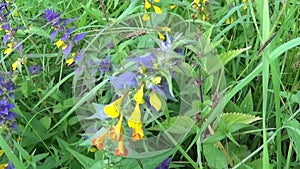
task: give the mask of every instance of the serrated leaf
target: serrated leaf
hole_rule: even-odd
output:
[[[150,102],[151,106],[152,106],[157,110],[155,111],[160,111],[161,107],[162,107],[162,103],[160,99],[157,95],[153,89],[150,94]]]
[[[252,115],[240,113],[224,113],[221,117],[221,118],[225,123],[228,126],[239,123],[240,124],[249,124],[253,122],[261,119],[262,118],[258,117]]]
[[[231,50],[227,52],[223,53],[222,52],[219,56],[221,61],[223,65],[226,65],[229,61],[233,59],[240,54],[245,51],[251,48],[252,47],[248,47],[246,48],[239,49],[235,50]]]

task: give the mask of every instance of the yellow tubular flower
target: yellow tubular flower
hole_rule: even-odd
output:
[[[208,20],[207,19],[205,15],[202,15],[202,20],[204,21]]]
[[[150,20],[150,16],[146,13],[145,13],[142,18],[143,21],[149,21]]]
[[[145,9],[147,9],[151,8],[152,5],[151,4],[148,0],[145,0],[145,5],[144,3]]]
[[[120,141],[122,138],[122,125],[123,115],[121,115],[119,120],[117,124],[114,129],[110,132],[110,138],[111,140],[115,140]]]
[[[4,54],[9,54],[12,50],[12,45],[13,47],[12,43],[8,43],[7,46],[8,47],[4,52]]]
[[[177,6],[175,5],[171,5],[169,6],[171,10],[175,8]]]
[[[160,7],[153,5],[154,10],[156,14],[162,14],[162,9]]]
[[[165,37],[162,33],[158,32],[159,39],[163,41],[165,40]]]
[[[124,96],[121,97],[110,104],[105,106],[104,109],[104,113],[109,116],[109,117],[114,118],[118,117],[120,113],[121,104]]]
[[[62,41],[61,39],[59,40],[55,43],[58,48],[59,48],[64,45],[64,41]]]
[[[70,66],[74,61],[74,57],[71,58],[67,60],[66,61],[67,66]]]
[[[128,120],[128,126],[133,129],[138,129],[142,128],[141,116],[141,112],[140,109],[139,104],[136,104],[135,108],[133,112]]]
[[[92,140],[92,144],[97,147],[98,150],[103,150],[103,149],[105,145],[106,136],[107,136],[109,129],[107,129],[104,133],[97,138],[95,138]]]
[[[4,169],[7,168],[8,164],[9,163],[3,163],[5,164],[0,164],[0,169]]]
[[[144,94],[143,87],[144,89],[144,84],[142,84],[140,88],[134,96],[134,100],[138,103],[136,104],[143,104],[144,102],[143,96]]]
[[[132,137],[133,141],[137,141],[144,138],[144,132],[142,128],[136,128],[138,129],[133,129]]]
[[[12,65],[12,69],[15,71],[20,63],[19,59],[17,59]]]
[[[118,145],[114,152],[115,152],[115,155],[118,156],[127,156],[128,154],[128,149],[127,151],[126,147],[124,143],[124,140],[122,140],[118,142]]]

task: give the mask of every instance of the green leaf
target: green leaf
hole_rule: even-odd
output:
[[[293,140],[295,146],[295,150],[297,154],[298,160],[300,160],[300,124],[296,119],[292,119],[292,120],[286,122],[285,127],[287,129],[289,137],[290,137],[292,141]]]
[[[239,113],[225,113],[223,114],[222,114],[221,118],[225,123],[228,126],[230,126],[238,123],[243,124],[249,124],[253,122],[261,119],[262,118],[251,115]]]
[[[220,169],[228,167],[227,166],[227,160],[223,153],[218,149],[213,145],[215,144],[204,144],[203,147],[203,152],[204,156],[207,161],[207,162],[211,169],[212,168]]]
[[[233,59],[243,52],[251,48],[252,47],[246,47],[248,48],[244,48],[235,50],[231,50],[224,53],[221,53],[219,56],[220,59],[223,65],[226,65],[229,61]]]
[[[50,128],[51,124],[51,117],[47,116],[45,116],[43,117],[38,121],[48,130]]]
[[[90,168],[95,162],[96,161],[86,156],[81,154],[76,151],[69,148],[66,149],[78,160],[78,161],[83,167],[84,168]]]
[[[241,103],[240,106],[241,111],[245,113],[249,113],[253,112],[253,106],[252,93],[250,89],[249,91]]]

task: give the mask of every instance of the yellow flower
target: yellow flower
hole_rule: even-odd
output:
[[[244,5],[243,8],[243,10],[247,10],[247,5]]]
[[[159,28],[163,31],[170,32],[171,30],[171,28],[169,27],[161,27]]]
[[[70,66],[74,61],[74,57],[71,58],[67,60],[66,61],[67,66]]]
[[[203,13],[202,18],[202,20],[205,21],[208,19],[206,17]]]
[[[141,116],[141,112],[140,109],[139,104],[136,104],[135,108],[133,112],[128,120],[128,126],[133,129],[137,129],[142,128]]]
[[[154,2],[159,3],[161,1],[159,0],[154,0]]]
[[[154,107],[156,111],[159,111],[161,109],[162,105],[160,98],[158,97],[154,90],[152,90],[150,94],[150,105]]]
[[[64,44],[62,47],[62,50],[64,50],[69,46]]]
[[[133,129],[132,137],[133,141],[137,141],[144,138],[144,132],[142,128],[136,128],[138,129]]]
[[[4,153],[4,151],[2,150],[0,150],[0,158]]]
[[[146,13],[145,13],[142,18],[143,21],[149,21],[150,20],[150,16]]]
[[[175,5],[171,5],[169,6],[171,10],[175,8],[177,6]]]
[[[128,154],[128,149],[127,151],[126,147],[124,143],[124,140],[122,140],[118,142],[118,145],[114,152],[115,152],[115,155],[118,156],[127,156]]]
[[[200,2],[200,0],[195,0],[194,2],[195,4],[199,4]]]
[[[61,39],[59,40],[55,43],[58,48],[59,48],[64,45],[64,41],[62,41]]]
[[[160,7],[153,5],[154,10],[156,14],[162,14],[162,9]]]
[[[161,82],[161,77],[159,76],[157,76],[151,79],[151,81],[152,83],[157,85],[158,84]]]
[[[94,147],[92,147],[88,150],[93,153],[96,152],[97,149]]]
[[[4,169],[7,168],[8,164],[9,163],[3,163],[5,164],[0,164],[0,169]]]
[[[19,16],[19,12],[17,10],[15,13],[16,18],[17,17]]]
[[[106,136],[107,136],[109,129],[107,129],[104,133],[97,138],[92,139],[92,144],[97,147],[98,150],[103,150],[103,149],[105,145]]]
[[[152,8],[150,7],[152,6],[151,3],[147,0],[145,0],[145,6],[144,4],[145,8],[146,9]]]
[[[158,36],[160,40],[164,41],[165,39],[165,37],[162,33],[158,32]]]
[[[8,54],[12,51],[12,47],[13,47],[12,43],[8,43],[7,46],[8,47],[4,52],[4,54]]]
[[[12,65],[12,69],[15,71],[20,64],[20,59],[17,59]]]
[[[114,118],[118,117],[120,113],[121,104],[124,96],[121,97],[110,104],[105,106],[104,109],[104,113],[109,116],[109,117]]]
[[[143,96],[144,94],[143,87],[144,89],[144,84],[142,84],[140,88],[134,96],[134,100],[138,103],[136,104],[143,104],[144,102]]]
[[[119,120],[117,124],[113,130],[113,131],[110,132],[110,139],[112,140],[116,140],[120,141],[122,138],[122,125],[123,115],[121,115]]]

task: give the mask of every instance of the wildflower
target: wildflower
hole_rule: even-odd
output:
[[[147,9],[151,8],[152,5],[151,4],[148,0],[145,0],[145,4],[144,5],[145,9]]]
[[[171,158],[167,158],[167,159],[159,164],[155,169],[168,169],[171,161]]]
[[[64,45],[64,41],[62,41],[61,39],[59,40],[55,43],[58,48],[62,47]]]
[[[234,20],[232,16],[231,18],[227,18],[226,20],[226,24],[230,24],[234,22]]]
[[[165,37],[162,33],[158,32],[158,36],[160,40],[164,41],[165,39]]]
[[[161,101],[153,89],[150,94],[150,105],[154,107],[156,110],[157,111],[159,111],[161,109],[162,105]]]
[[[12,51],[13,45],[12,47],[12,43],[11,43],[7,44],[7,46],[8,47],[4,52],[4,54],[8,54]]]
[[[117,147],[114,152],[115,152],[115,155],[118,156],[127,156],[128,155],[128,151],[124,143],[124,140],[120,140],[122,141],[119,141]]]
[[[142,18],[143,21],[149,21],[150,20],[150,16],[146,13],[145,13]]]
[[[156,85],[160,83],[161,81],[161,77],[159,76],[155,76],[157,77],[153,77],[151,80],[152,83]]]
[[[115,118],[119,116],[120,112],[121,104],[124,97],[125,96],[123,96],[119,98],[110,104],[105,106],[104,109],[104,113],[108,116],[112,118]]]
[[[106,137],[109,131],[109,129],[107,129],[104,133],[97,138],[92,139],[92,144],[97,147],[98,150],[103,150],[103,149],[105,145],[105,143]]]
[[[141,87],[139,89],[135,95],[134,94],[134,99],[137,103],[138,104],[143,104],[144,102],[143,96],[144,94],[143,87],[144,89],[144,83],[142,83]]]
[[[171,10],[175,8],[177,6],[175,5],[171,5],[169,6]]]
[[[132,137],[133,141],[137,141],[143,138],[144,138],[144,132],[142,128],[136,128],[138,129],[133,129]]]
[[[136,104],[135,108],[133,112],[128,120],[128,126],[133,129],[138,129],[142,128],[141,115],[140,107],[139,104]]]
[[[99,64],[100,77],[102,77],[104,74],[105,73],[110,71],[112,67],[111,63],[110,62],[110,58],[108,54],[105,59],[100,61]]]
[[[203,13],[202,18],[202,20],[205,21],[207,20],[206,14],[205,16]]]
[[[161,1],[159,0],[154,0],[154,2],[159,3]]]
[[[122,139],[122,125],[123,115],[121,115],[119,120],[117,124],[114,129],[110,132],[110,139],[112,140],[116,140],[118,141]]]
[[[41,66],[40,65],[36,66],[35,65],[31,65],[28,69],[30,75],[39,74],[41,69]]]
[[[153,5],[153,8],[156,14],[162,14],[162,9],[160,7]]]
[[[20,67],[21,61],[19,58],[12,64],[12,70],[15,71],[16,70],[19,65]]]
[[[14,108],[14,104],[9,103],[8,100],[9,99],[3,99],[5,100],[0,100],[0,125],[2,125],[3,124],[9,120],[13,120],[16,115],[16,114],[10,111],[10,109]]]
[[[243,10],[247,10],[247,0],[243,0],[244,6],[243,5]]]
[[[13,164],[9,162],[7,168],[5,169],[15,169],[14,165]]]
[[[0,164],[0,169],[4,169],[8,167],[8,163],[3,163],[5,164]]]
[[[4,152],[3,150],[0,150],[0,157],[3,156]]]

